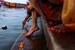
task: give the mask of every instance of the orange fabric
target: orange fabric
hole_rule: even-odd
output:
[[[19,47],[22,47],[20,48],[24,47],[25,43],[23,40],[22,43],[21,41]]]
[[[64,2],[62,14],[62,18],[63,24],[74,29],[75,29],[75,0],[64,0]]]

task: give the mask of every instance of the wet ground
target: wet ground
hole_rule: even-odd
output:
[[[22,9],[18,9],[10,8],[5,8],[1,7],[0,9],[0,50],[10,50],[10,49],[17,38],[20,34],[22,30],[21,25],[21,23],[24,18],[26,14],[26,10]],[[6,30],[2,30],[1,28],[4,24],[5,25],[9,28]]]

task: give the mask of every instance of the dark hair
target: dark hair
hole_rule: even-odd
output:
[[[43,2],[47,2],[49,0],[42,0]]]

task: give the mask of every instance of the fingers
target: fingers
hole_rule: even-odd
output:
[[[22,27],[22,31],[24,28],[25,27]]]
[[[24,28],[25,23],[23,21],[22,23],[22,31]]]
[[[24,20],[22,23],[22,29],[24,29],[24,26],[26,22]]]
[[[22,24],[22,31],[24,28],[25,24]]]

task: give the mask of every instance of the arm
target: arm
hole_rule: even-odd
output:
[[[24,26],[27,20],[30,16],[28,14],[23,21],[22,24],[22,26]]]
[[[24,26],[26,22],[31,15],[31,12],[27,10],[27,14],[25,18],[22,23],[22,29],[24,29]]]

